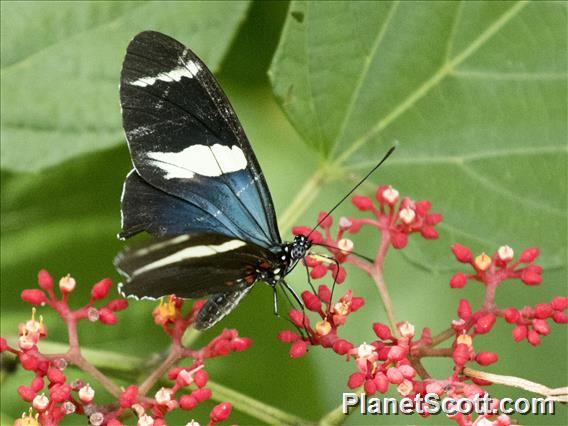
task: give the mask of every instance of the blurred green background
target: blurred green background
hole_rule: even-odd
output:
[[[31,310],[18,299],[22,289],[34,287],[37,270],[45,268],[58,277],[70,272],[80,283],[73,297],[79,304],[92,283],[106,276],[119,280],[111,261],[123,245],[114,237],[119,230],[119,199],[123,179],[131,165],[121,129],[117,87],[122,59],[128,41],[142,29],[162,30],[192,48],[214,70],[241,120],[264,171],[281,221],[281,232],[289,237],[291,224],[312,224],[320,210],[329,209],[394,142],[399,150],[362,193],[379,184],[391,184],[411,198],[428,199],[444,217],[440,240],[427,242],[412,237],[408,249],[388,254],[385,274],[398,317],[439,332],[454,318],[459,297],[481,302],[482,289],[473,284],[462,290],[449,291],[448,280],[459,267],[448,250],[453,241],[492,253],[500,244],[509,244],[518,253],[527,246],[542,248],[543,284],[534,288],[511,282],[498,290],[497,301],[504,307],[547,302],[555,295],[566,294],[567,183],[566,160],[566,2],[466,2],[308,2],[1,2],[2,178],[1,335],[12,335]],[[338,405],[353,366],[328,351],[315,349],[302,359],[292,361],[275,334],[288,325],[272,315],[271,290],[260,284],[233,314],[198,340],[204,344],[223,327],[234,327],[254,341],[253,349],[208,363],[211,379],[275,407],[314,421]],[[555,325],[537,349],[511,340],[511,327],[500,322],[492,334],[476,339],[476,349],[497,352],[501,360],[487,371],[518,376],[554,387],[565,386],[568,369],[566,328]],[[151,320],[152,303],[139,302],[122,314],[116,327],[83,324],[80,331],[82,346],[147,357],[163,350],[168,341]],[[368,301],[344,329],[354,343],[372,339],[371,322],[386,320],[371,280],[354,270],[344,285]],[[17,397],[16,386],[29,381],[29,374],[18,370],[2,374],[2,424],[18,416],[27,406]],[[351,415],[346,424],[447,424],[447,419],[397,416],[378,418]],[[567,409],[559,406],[556,416],[515,416],[521,424],[568,424]],[[50,341],[64,342],[66,335],[60,323],[44,308]],[[362,233],[356,240],[357,251],[371,254],[377,245],[376,235]],[[449,361],[428,359],[424,362],[436,378],[450,375]],[[495,385],[489,389],[496,397],[528,396],[525,392]],[[295,197],[314,176],[322,178],[304,200]],[[206,417],[205,408],[190,416],[171,417],[172,425]],[[231,422],[256,425],[255,419],[234,411]],[[305,289],[305,278],[299,273],[289,280],[298,291]],[[354,214],[354,208],[347,202],[336,216]],[[121,373],[121,384],[133,380]]]

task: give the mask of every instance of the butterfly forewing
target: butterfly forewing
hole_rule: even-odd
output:
[[[128,236],[145,229],[156,236],[176,234],[180,232],[216,232],[269,248],[281,243],[272,201],[261,170],[233,109],[211,73],[196,55],[174,39],[156,32],[143,32],[135,37],[128,47],[122,71],[120,92],[124,127],[135,169],[142,182],[136,182],[134,177],[125,184],[122,203],[123,223],[123,235]],[[146,193],[153,188],[179,199],[170,202],[180,206],[174,210],[167,209],[160,203],[140,203],[135,199],[140,195],[131,188],[139,188],[147,183]],[[180,201],[188,204],[182,208]],[[164,196],[154,195],[155,200]],[[185,230],[179,224],[186,224]]]
[[[171,294],[186,298],[196,298],[211,294],[236,292],[247,289],[256,281],[260,264],[270,267],[272,262],[278,262],[274,255],[266,249],[252,243],[218,234],[184,234],[168,238],[158,239],[144,246],[125,250],[116,258],[116,267],[128,278],[121,290],[125,296],[156,298]]]

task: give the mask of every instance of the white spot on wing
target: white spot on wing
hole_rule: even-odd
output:
[[[177,263],[189,259],[206,257],[238,249],[238,248],[247,244],[243,241],[239,240],[231,240],[216,246],[212,245],[206,245],[190,247],[181,250],[175,253],[148,264],[132,273],[132,277],[136,276],[145,272],[175,263]]]
[[[162,72],[155,76],[143,77],[136,80],[130,82],[129,84],[136,86],[143,87],[151,86],[157,81],[172,82],[174,81],[179,82],[182,77],[192,78],[195,77],[200,70],[200,66],[189,60],[186,66],[181,66],[167,72]]]
[[[180,152],[148,152],[147,155],[150,158],[153,165],[161,169],[166,173],[165,179],[180,178],[192,179],[195,174],[211,177],[219,176],[223,174],[243,170],[247,165],[247,160],[242,150],[237,145],[230,147],[219,144],[215,144],[210,147],[206,145],[192,145]]]

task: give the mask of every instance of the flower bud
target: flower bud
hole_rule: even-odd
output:
[[[241,352],[251,347],[252,345],[252,341],[250,338],[244,337],[236,337],[230,341],[230,347],[232,351],[237,352]]]
[[[200,389],[195,390],[190,394],[195,398],[196,398],[198,402],[202,402],[207,400],[211,398],[212,393],[210,389],[202,388]]]
[[[318,218],[318,223],[321,228],[326,229],[331,227],[333,222],[333,219],[331,215],[327,216],[327,212],[323,211],[319,213]]]
[[[98,300],[103,299],[107,296],[109,291],[112,286],[112,282],[110,279],[106,278],[93,285],[91,292],[91,298],[94,300]]]
[[[374,205],[372,201],[369,197],[363,196],[355,196],[352,198],[352,202],[358,210],[363,211],[367,211],[372,210],[374,209]]]
[[[38,283],[39,287],[45,290],[51,290],[53,287],[53,279],[50,275],[45,269],[41,269],[38,273]]]
[[[232,405],[228,402],[223,403],[219,404],[213,408],[210,414],[211,421],[214,423],[218,423],[224,421],[228,418],[230,414],[232,409]]]
[[[495,322],[496,318],[494,314],[486,314],[477,320],[475,327],[475,329],[476,333],[480,334],[484,334],[490,331],[493,326]]]
[[[306,342],[302,340],[298,340],[293,343],[289,351],[289,354],[291,358],[297,358],[301,357],[306,353],[307,349],[307,344]]]
[[[394,230],[391,230],[391,243],[394,249],[402,249],[406,247],[408,243],[408,236],[406,233]]]
[[[113,311],[106,307],[104,307],[99,310],[99,321],[104,324],[109,325],[113,325],[117,323],[117,318]]]
[[[321,310],[321,303],[318,297],[308,291],[304,291],[301,295],[301,297],[303,301],[306,308],[311,311],[316,312],[320,312]]]
[[[404,381],[404,377],[403,375],[398,368],[394,367],[390,367],[386,372],[386,376],[389,382],[397,385],[403,382]]]
[[[553,315],[554,311],[554,310],[550,304],[537,304],[535,307],[535,316],[540,319],[545,319]]]
[[[541,339],[538,333],[534,330],[528,330],[527,337],[528,342],[533,346],[537,346],[540,345],[541,341]]]
[[[32,402],[36,396],[36,392],[35,392],[30,388],[26,386],[20,385],[17,389],[19,395],[24,401],[28,402]]]
[[[30,385],[31,389],[36,392],[39,392],[44,386],[44,381],[42,377],[38,376],[36,376],[32,381]]]
[[[337,339],[333,344],[333,348],[332,346],[333,351],[339,355],[346,355],[353,347],[353,345],[349,342],[343,339]]]
[[[539,256],[540,252],[538,248],[534,247],[532,248],[528,248],[523,251],[519,257],[519,262],[524,263],[530,263],[532,262]]]
[[[393,338],[390,329],[387,325],[380,323],[374,323],[373,325],[373,329],[378,338],[382,340],[392,340]]]
[[[519,342],[527,338],[528,330],[529,329],[525,326],[523,325],[519,325],[513,329],[512,332],[513,339],[517,342]]]
[[[364,390],[367,395],[370,396],[374,395],[376,392],[376,386],[373,380],[371,379],[367,379],[369,380],[365,380],[364,385]]]
[[[53,367],[50,367],[47,373],[47,377],[49,381],[53,384],[57,384],[58,383],[60,384],[65,382],[66,378],[62,371],[57,368]]]
[[[469,360],[470,359],[470,355],[469,346],[465,344],[457,344],[453,352],[452,357],[456,366],[462,366],[466,364]]]
[[[459,273],[454,274],[450,281],[450,287],[453,288],[462,288],[467,284],[468,276],[461,272],[457,272]]]
[[[521,271],[521,279],[525,285],[539,285],[542,281],[541,272],[542,274],[542,267],[535,265],[529,265]]]
[[[285,343],[291,343],[300,339],[299,335],[289,330],[284,330],[279,332],[278,337],[279,340]]]
[[[132,385],[127,387],[125,391],[120,395],[119,399],[119,403],[121,408],[130,408],[136,401],[138,397],[138,386]]]
[[[401,346],[397,345],[391,347],[388,356],[389,359],[395,361],[399,361],[405,358],[407,354],[407,349]]]
[[[22,300],[33,305],[43,305],[47,302],[47,298],[44,292],[40,290],[36,289],[26,289],[22,291],[21,296]]]
[[[348,386],[350,389],[354,389],[360,387],[363,383],[365,380],[365,376],[363,373],[359,372],[355,372],[349,376],[348,382]]]
[[[532,324],[533,326],[534,331],[541,335],[547,335],[550,333],[551,329],[546,320],[542,319],[534,319]]]
[[[128,306],[128,300],[124,299],[114,299],[110,301],[109,301],[106,306],[107,308],[113,311],[120,311],[126,309]]]
[[[328,269],[325,265],[321,264],[317,264],[310,272],[310,277],[313,279],[318,279],[324,277],[326,274]]]
[[[464,246],[461,245],[457,243],[456,243],[452,245],[451,249],[454,255],[459,262],[464,263],[471,263],[473,260],[473,256],[470,250]]]
[[[376,387],[377,391],[384,394],[388,389],[389,384],[389,380],[385,374],[381,373],[377,373],[375,376],[374,380]]]
[[[202,388],[207,384],[208,380],[208,374],[205,370],[201,369],[202,370],[199,370],[195,373],[193,378],[196,385],[200,388]]]
[[[57,383],[50,388],[50,395],[52,400],[57,403],[62,402],[69,400],[71,393],[71,387],[66,384],[61,384]]]
[[[515,308],[514,307],[510,307],[510,308],[505,309],[504,314],[505,321],[511,324],[515,323],[519,320],[520,316],[520,315],[519,311]]]
[[[190,410],[196,407],[199,403],[196,398],[191,395],[182,395],[179,399],[179,405],[181,409],[186,410]]]
[[[459,317],[460,318],[466,321],[470,319],[472,315],[472,310],[468,300],[464,299],[462,299],[459,301],[457,313]]]
[[[552,316],[554,322],[560,324],[567,324],[568,322],[568,315],[567,315],[563,312],[559,311],[555,311],[557,312],[554,312],[553,317]]]
[[[417,373],[416,372],[414,368],[409,365],[403,364],[398,367],[399,370],[403,376],[407,379],[411,379],[415,377]]]
[[[564,297],[558,296],[552,300],[550,304],[554,310],[561,311],[562,311],[568,308],[568,297]]]
[[[498,355],[494,353],[490,352],[479,352],[476,356],[476,362],[482,366],[486,366],[495,363],[498,359]]]
[[[60,279],[59,283],[59,287],[62,293],[69,293],[73,291],[75,289],[76,283],[75,279],[73,278],[68,274],[68,275]]]

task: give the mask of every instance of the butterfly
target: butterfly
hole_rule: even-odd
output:
[[[126,279],[120,290],[124,297],[153,299],[172,294],[182,298],[208,298],[198,314],[194,327],[207,330],[235,308],[256,282],[263,281],[273,288],[275,314],[277,310],[277,286],[281,285],[301,304],[301,300],[284,279],[307,254],[313,244],[308,235],[297,235],[292,242],[283,242],[280,237],[273,202],[262,171],[243,129],[228,99],[207,66],[189,49],[169,36],[153,31],[146,31],[137,35],[129,44],[122,68],[120,91],[123,125],[134,168],[125,179],[121,200],[122,229],[118,238],[125,239],[144,231],[154,237],[150,243],[134,248],[126,248],[115,258],[115,266]],[[393,152],[393,147],[385,156],[327,215],[346,199]],[[325,221],[326,215],[313,229]]]
[[[122,68],[120,91],[123,125],[134,168],[125,179],[121,200],[122,228],[118,238],[125,239],[144,231],[154,237],[149,244],[123,250],[114,261],[118,271],[127,278],[120,290],[124,297],[157,298],[172,294],[182,298],[209,297],[196,319],[195,327],[202,330],[211,327],[231,311],[259,280],[275,288],[279,284],[287,285],[283,279],[306,254],[312,244],[306,236],[296,236],[292,242],[282,242],[278,228],[273,202],[261,169],[237,116],[220,86],[205,64],[189,49],[169,36],[153,31],[146,31],[137,35],[129,44]]]

